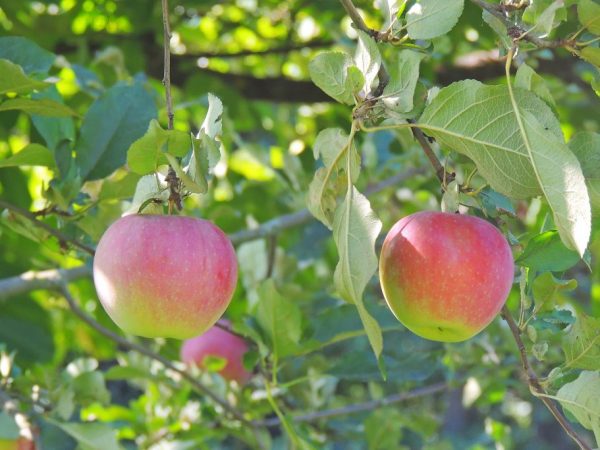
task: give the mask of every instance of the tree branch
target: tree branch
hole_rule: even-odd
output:
[[[233,417],[246,425],[254,427],[256,426],[244,417],[242,413],[215,394],[208,388],[198,381],[196,377],[174,365],[170,360],[157,353],[154,352],[146,347],[130,341],[104,327],[83,311],[79,306],[69,290],[65,282],[63,282],[59,289],[69,305],[74,314],[96,331],[125,348],[135,351],[161,363],[166,367],[177,373],[188,382],[198,392],[210,398],[224,409],[229,414]]]
[[[592,450],[592,447],[587,444],[578,434],[573,428],[569,421],[563,415],[553,401],[545,396],[547,394],[541,385],[536,373],[532,368],[529,362],[524,344],[521,338],[521,331],[506,306],[504,306],[501,312],[502,318],[506,321],[515,340],[519,353],[523,370],[525,374],[531,391],[533,395],[541,400],[570,438],[583,450]]]
[[[44,222],[37,219],[36,215],[27,210],[11,204],[3,200],[0,200],[0,208],[3,208],[26,218],[33,224],[58,239],[59,243],[63,245],[69,244],[82,250],[90,255],[94,255],[95,250],[93,248],[81,243],[74,238],[65,235]]]
[[[38,289],[56,289],[61,287],[61,280],[68,282],[91,276],[92,272],[91,268],[87,266],[81,266],[71,269],[54,269],[42,271],[32,271],[16,276],[0,280],[0,301]],[[241,230],[228,236],[235,246],[248,241],[275,235],[286,229],[305,224],[315,219],[306,208],[296,212],[280,216],[268,221],[253,229]],[[364,192],[366,196],[370,196],[402,182],[414,176],[426,172],[421,168],[411,168],[379,182],[366,187]]]
[[[290,417],[289,420],[296,423],[311,422],[321,419],[328,418],[372,410],[409,400],[435,394],[449,389],[447,383],[438,383],[430,386],[415,389],[411,391],[403,393],[391,395],[378,400],[373,400],[361,403],[350,405],[344,407],[321,411],[317,411],[312,413]],[[279,418],[276,417],[255,422],[255,425],[274,427],[281,425]]]

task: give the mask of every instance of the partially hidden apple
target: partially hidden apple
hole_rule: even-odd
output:
[[[243,359],[244,355],[248,350],[248,346],[245,340],[238,336],[216,325],[203,334],[199,336],[186,340],[181,347],[181,360],[189,365],[193,364],[201,368],[205,367],[205,358],[210,356],[224,359],[227,363],[219,372],[222,377],[230,381],[236,381],[242,386],[251,378],[252,374],[246,370],[243,364]],[[229,322],[225,320],[220,320],[219,324],[226,328],[230,326]]]
[[[507,299],[514,277],[514,265],[511,250],[506,240],[497,228],[484,220],[473,216],[437,212],[423,211],[404,217],[395,224],[386,237],[381,251],[379,269],[381,287],[388,305],[400,322],[417,335],[432,340],[446,342],[459,342],[470,338],[485,328],[499,312]]]
[[[237,283],[237,264],[235,252],[229,239],[217,226],[205,220],[182,216],[130,215],[119,219],[111,225],[102,237],[95,253],[93,270],[94,280],[99,299],[108,314],[117,325],[126,332],[143,337],[160,337],[185,339],[202,333],[213,325],[224,312],[229,304]]]

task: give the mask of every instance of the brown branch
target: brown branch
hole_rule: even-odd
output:
[[[583,440],[573,428],[569,421],[563,415],[553,401],[545,396],[547,394],[541,385],[535,372],[529,362],[525,346],[521,338],[521,331],[506,306],[504,306],[501,312],[501,316],[507,323],[516,342],[522,364],[522,368],[526,376],[528,384],[533,395],[541,400],[570,438],[583,450],[592,450],[592,447]]]
[[[452,174],[447,175],[444,168],[431,147],[429,142],[420,128],[414,127],[411,129],[414,136],[424,152],[434,169],[436,175],[441,184],[444,186],[454,178]]]
[[[290,417],[289,420],[296,423],[311,422],[321,419],[328,418],[372,410],[409,400],[435,394],[449,389],[447,383],[438,383],[430,386],[415,389],[408,392],[391,395],[378,400],[373,400],[361,403],[350,405],[344,407],[321,411],[317,411],[312,413]],[[275,417],[260,421],[256,421],[254,425],[273,427],[281,425],[279,418]]]
[[[34,225],[42,229],[59,240],[59,244],[64,245],[69,244],[82,250],[90,255],[94,255],[95,251],[93,248],[81,243],[75,239],[64,234],[44,222],[37,219],[36,215],[27,210],[11,204],[3,200],[0,200],[0,208],[3,208],[21,216],[29,220]]]
[[[332,46],[335,42],[318,39],[298,44],[292,44],[260,50],[243,50],[236,52],[203,52],[189,53],[185,56],[199,58],[222,58],[226,59],[250,56],[261,56],[275,54],[287,54],[296,51],[307,49],[323,48]]]
[[[171,91],[170,68],[170,46],[171,34],[169,20],[169,15],[168,0],[162,0],[163,35],[163,63],[164,69],[162,82],[165,88],[165,93],[168,121],[168,129],[172,131],[174,117]]]
[[[254,424],[246,419],[243,414],[227,402],[219,397],[203,384],[198,381],[196,377],[174,365],[170,360],[144,346],[130,341],[104,327],[83,311],[79,306],[69,290],[65,282],[59,288],[74,314],[96,331],[125,348],[135,351],[159,362],[169,369],[177,373],[188,382],[198,392],[210,398],[219,405],[230,415],[244,424],[250,426],[254,426]]]

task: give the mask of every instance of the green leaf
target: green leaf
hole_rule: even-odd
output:
[[[103,178],[111,173],[126,162],[128,148],[138,139],[143,136],[148,127],[150,120],[156,117],[156,108],[150,94],[145,90],[141,84],[137,83],[133,85],[118,85],[109,89],[92,104],[83,120],[80,138],[77,148],[76,160],[81,175],[84,180],[93,180]]]
[[[222,133],[222,126],[223,106],[221,100],[217,97],[209,93],[208,95],[209,107],[204,121],[197,135],[192,141],[193,150],[188,164],[184,170],[186,175],[183,179],[184,184],[189,191],[196,193],[206,193],[208,189],[208,184],[210,172],[217,164],[221,156],[220,144],[215,138]]]
[[[55,159],[62,174],[68,172],[68,167],[62,166],[59,161],[61,158],[59,146],[64,142],[72,143],[75,139],[75,131],[74,122],[71,117],[49,117],[32,114],[31,118],[34,125],[37,130],[44,139],[49,149],[55,153]],[[52,86],[42,92],[33,94],[32,99],[50,99],[60,104],[64,103],[62,97],[55,86]],[[66,152],[68,155],[69,164],[71,157],[71,146],[67,144]]]
[[[2,75],[0,78],[0,94],[4,94],[10,92],[21,94],[30,92],[34,90],[40,90],[50,86],[50,83],[39,81],[33,78],[28,77],[20,66],[5,59],[0,59],[0,72]]]
[[[516,259],[516,263],[522,266],[541,272],[552,271],[556,272],[565,271],[579,262],[580,258],[577,252],[569,249],[563,244],[557,231],[548,231],[531,238],[522,254]]]
[[[141,177],[139,175],[132,173],[128,173],[116,180],[114,177],[103,181],[101,189],[98,198],[102,200],[126,199],[131,197],[135,194],[136,187]]]
[[[488,215],[495,218],[499,212],[504,212],[514,216],[516,213],[513,205],[510,199],[488,187],[485,187],[479,194],[483,207]]]
[[[168,201],[169,196],[169,192],[163,176],[155,175],[147,175],[140,178],[137,184],[131,206],[126,212],[126,214],[132,214],[140,212],[147,214],[162,214],[162,204]],[[143,211],[139,211],[143,204],[145,207]],[[152,202],[156,199],[156,203]]]
[[[301,326],[301,312],[298,306],[291,300],[282,296],[277,289],[273,280],[269,278],[259,286],[258,291],[260,301],[258,304],[256,317],[260,326],[266,333],[269,339],[275,358],[280,358],[294,353],[300,348],[299,343],[302,331]]]
[[[0,38],[0,59],[6,59],[22,67],[25,74],[38,73],[46,74],[50,69],[56,57],[55,55],[44,49],[34,42],[23,37],[13,36],[9,36]]]
[[[535,24],[532,28],[534,30],[542,37],[547,36],[562,20],[566,19],[566,10],[563,0],[536,0],[529,5],[525,10],[522,17],[525,22]]]
[[[369,201],[354,186],[350,185],[343,203],[336,209],[333,225],[333,235],[339,254],[339,261],[334,272],[334,283],[337,291],[345,300],[356,305],[369,341],[378,360],[383,349],[383,339],[381,330],[378,323],[369,313],[364,306],[362,296],[366,286],[376,270],[378,263],[375,251],[375,241],[381,230],[382,225],[371,209]]]
[[[583,371],[576,380],[566,384],[557,392],[556,397],[560,402],[565,410],[572,414],[583,427],[594,432],[596,442],[596,446],[600,446],[600,372]]]
[[[30,114],[34,114],[53,117],[60,117],[77,116],[75,112],[65,105],[50,99],[39,99],[17,98],[9,99],[0,104],[0,112],[11,110],[20,110]]]
[[[514,81],[514,86],[531,91],[534,93],[548,104],[554,107],[556,106],[554,99],[543,77],[536,73],[531,67],[524,63],[518,68]]]
[[[177,157],[182,157],[190,151],[191,147],[191,134],[177,130],[164,130],[156,119],[152,119],[145,134],[134,142],[132,143],[127,152],[127,163],[130,169],[139,174],[144,175],[156,171],[158,166],[168,164],[165,152]]]
[[[555,305],[554,299],[557,294],[562,291],[573,291],[577,286],[577,281],[574,279],[566,280],[556,279],[551,273],[548,272],[536,277],[532,286],[533,295],[536,305],[536,309],[539,311],[550,311]]]
[[[55,168],[55,163],[53,154],[49,149],[39,144],[29,144],[17,153],[4,160],[0,160],[0,168],[20,166],[43,166],[51,168]]]
[[[600,319],[589,316],[582,313],[578,313],[576,322],[572,326],[562,343],[563,350],[565,354],[566,366],[572,368],[588,370],[600,370]]]
[[[82,450],[93,450],[97,449],[110,450],[120,450],[116,435],[116,431],[106,424],[100,423],[65,423],[52,420],[47,420],[51,423],[59,427],[68,434],[77,440]]]
[[[106,386],[103,373],[98,371],[89,371],[81,374],[74,378],[71,383],[77,402],[84,406],[97,402],[104,404],[108,404],[111,398],[110,393],[107,389]]]
[[[593,215],[600,215],[600,134],[591,132],[580,132],[573,136],[569,142],[569,147],[579,160],[586,182],[591,203]]]
[[[313,151],[315,158],[321,158],[325,166],[317,171],[309,187],[307,206],[312,215],[331,229],[337,196],[342,193],[347,185],[346,177],[342,176],[347,170],[345,165],[347,152],[350,152],[351,171],[353,175],[352,182],[356,180],[360,171],[360,158],[350,137],[341,128],[328,128],[320,132],[315,141]]]
[[[449,32],[456,24],[463,11],[464,4],[464,0],[447,0],[443,1],[435,0],[419,0],[419,2],[414,4],[408,11],[406,15],[407,21],[407,28],[408,34],[411,39],[431,39]]]
[[[338,101],[349,105],[354,103],[354,94],[358,92],[364,84],[364,77],[349,55],[338,52],[323,52],[316,56],[309,64],[309,71],[311,78],[315,84],[327,94]]]
[[[211,93],[208,93],[208,110],[201,128],[207,136],[214,138],[222,133],[222,127],[223,105],[219,98]]]
[[[362,30],[358,30],[358,42],[354,59],[356,65],[364,77],[364,85],[360,87],[363,91],[363,97],[365,97],[371,90],[372,85],[377,76],[381,63],[381,57],[375,40]]]
[[[582,58],[599,68],[600,68],[600,48],[596,47],[587,46],[580,50],[580,54]]]
[[[383,92],[383,102],[387,108],[397,112],[408,112],[412,110],[414,106],[414,97],[415,91],[419,77],[419,68],[421,61],[426,55],[422,53],[410,50],[402,50],[397,55],[397,60],[388,66],[390,79]]]
[[[492,188],[512,198],[526,198],[543,193],[553,211],[554,219],[563,241],[583,255],[588,242],[591,228],[591,215],[588,195],[584,177],[576,157],[564,143],[559,123],[548,106],[531,92],[516,88],[514,92],[520,123],[505,86],[486,86],[474,80],[465,80],[443,89],[426,108],[418,125],[437,139],[440,144],[466,155],[474,161],[479,171],[487,180]]]
[[[485,9],[482,13],[482,17],[483,21],[489,25],[491,29],[495,32],[501,43],[504,49],[509,49],[512,45],[512,39],[508,36],[506,27],[502,21],[498,18],[487,11]]]
[[[577,5],[577,10],[579,21],[583,27],[587,28],[591,32],[597,35],[600,35],[600,6],[592,0],[578,0]]]
[[[375,0],[374,3],[375,7],[380,10],[384,18],[384,23],[382,29],[385,31],[389,29],[396,20],[401,8],[397,0]],[[403,9],[407,0],[401,0],[402,5],[402,9]]]

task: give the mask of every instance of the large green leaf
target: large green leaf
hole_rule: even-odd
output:
[[[463,11],[464,4],[464,0],[446,0],[442,1],[436,0],[420,0],[412,6],[407,13],[407,29],[409,37],[413,39],[431,39],[449,32],[456,24]]]
[[[582,256],[588,243],[591,227],[590,204],[584,177],[577,159],[564,142],[559,123],[548,106],[531,92],[520,89],[513,89],[518,112],[514,109],[506,86],[487,86],[473,80],[466,80],[442,89],[422,115],[419,126],[437,139],[440,144],[466,155],[474,161],[479,171],[494,189],[512,198],[524,198],[544,194],[553,211],[554,219],[563,241]]]
[[[0,59],[6,59],[22,67],[25,74],[38,73],[46,74],[52,65],[56,57],[55,55],[42,48],[34,42],[23,37],[15,36],[0,37]]]
[[[339,255],[339,261],[334,272],[334,282],[337,291],[344,299],[356,305],[370,343],[377,358],[379,358],[383,349],[383,339],[381,330],[377,322],[366,309],[363,303],[363,293],[367,284],[372,277],[377,268],[378,262],[375,252],[375,241],[381,230],[382,224],[371,209],[369,201],[354,186],[350,185],[344,200],[336,210],[333,225],[333,234]]]
[[[152,97],[141,84],[137,83],[132,85],[117,85],[108,90],[92,104],[83,120],[80,139],[77,148],[76,160],[83,180],[93,180],[105,177],[124,164],[127,156],[127,150],[134,141],[143,136],[148,127],[150,120],[156,117],[156,108]]]
[[[583,371],[576,380],[566,384],[557,392],[556,397],[561,403],[564,409],[570,412],[584,428],[593,431],[596,441],[596,446],[600,446],[600,372]]]
[[[566,363],[567,367],[588,370],[600,370],[600,319],[589,316],[579,312],[576,322],[572,325],[570,330],[562,344],[565,355]]]
[[[18,93],[19,94],[26,93],[37,90],[43,89],[51,85],[49,83],[28,77],[20,66],[12,62],[5,59],[0,59],[0,72],[3,76],[0,76],[0,94],[4,94],[10,92]]]

